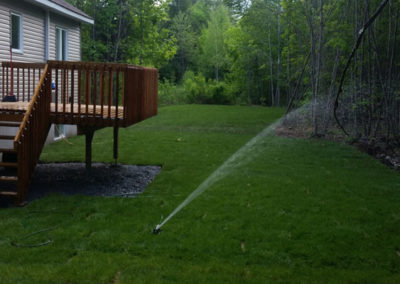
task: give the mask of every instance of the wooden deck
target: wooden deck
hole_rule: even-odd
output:
[[[45,64],[39,63],[35,64],[15,62],[11,64],[7,62],[2,62],[1,91],[0,101],[10,93],[16,96],[17,102],[0,102],[0,127],[18,127],[18,131],[14,137],[7,135],[0,136],[1,139],[13,140],[14,149],[0,149],[0,152],[14,152],[18,161],[10,163],[6,161],[0,162],[0,166],[17,168],[17,176],[5,177],[0,177],[0,181],[17,183],[17,191],[0,190],[0,194],[14,197],[19,205],[25,200],[30,181],[52,123],[63,124],[74,124],[78,126],[82,133],[86,135],[86,163],[88,168],[91,163],[91,147],[94,131],[103,127],[114,127],[114,142],[113,155],[116,160],[118,156],[118,127],[126,127],[157,114],[158,104],[158,73],[157,69],[123,64],[49,61]]]

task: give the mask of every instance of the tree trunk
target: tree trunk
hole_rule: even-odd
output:
[[[278,6],[278,13],[277,20],[278,18],[277,35],[278,44],[277,49],[277,77],[276,96],[276,105],[279,106],[280,106],[280,77],[281,63],[280,48],[281,38],[280,40],[281,32],[280,19],[281,7],[279,3]]]
[[[273,68],[272,53],[271,38],[270,40],[271,30],[269,25],[268,38],[269,53],[270,69],[270,78],[271,96],[271,105],[273,106],[275,105],[274,94],[274,90],[273,73]]]
[[[118,58],[118,53],[120,38],[121,34],[122,18],[122,4],[123,0],[120,0],[119,4],[119,18],[118,29],[116,42],[115,46],[114,59],[113,61],[116,62]]]

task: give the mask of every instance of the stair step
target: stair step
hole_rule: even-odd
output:
[[[24,114],[22,113],[8,113],[0,112],[0,121],[4,121],[21,122],[23,120],[24,116]]]
[[[17,196],[18,194],[17,192],[11,191],[0,191],[0,195],[7,196]]]
[[[18,167],[18,163],[14,162],[0,162],[0,167],[16,167],[14,168]]]
[[[0,176],[0,181],[5,181],[14,182],[18,180],[19,179],[15,176]]]
[[[0,122],[0,127],[18,127],[20,126],[20,122],[15,122],[9,121],[11,122]]]
[[[0,152],[14,153],[18,153],[17,152],[14,148],[0,148]]]
[[[14,140],[15,136],[5,135],[0,135],[0,140]]]

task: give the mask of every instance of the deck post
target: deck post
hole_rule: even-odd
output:
[[[92,142],[95,130],[94,128],[86,128],[84,134],[85,132],[86,144],[86,158],[85,156],[86,169],[91,169],[92,163]]]
[[[115,162],[115,164],[117,164],[118,154],[118,126],[114,126],[114,137],[113,142],[114,140],[113,151],[113,155]]]

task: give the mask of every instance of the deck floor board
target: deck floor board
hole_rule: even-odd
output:
[[[71,104],[65,104],[65,113],[63,104],[59,103],[57,104],[57,108],[55,103],[51,103],[50,107],[51,115],[69,116],[70,115],[76,116],[80,114],[80,116],[84,118],[84,116],[93,117],[99,117],[103,116],[104,119],[112,119],[116,118],[116,111],[118,111],[118,119],[124,119],[124,108],[120,105],[117,109],[114,105],[110,107],[110,118],[109,115],[109,106],[93,105],[88,105],[88,108],[86,110],[86,104],[81,104],[79,113],[79,107],[77,103],[74,103],[72,107]],[[0,111],[26,111],[29,105],[29,102],[0,102]]]

